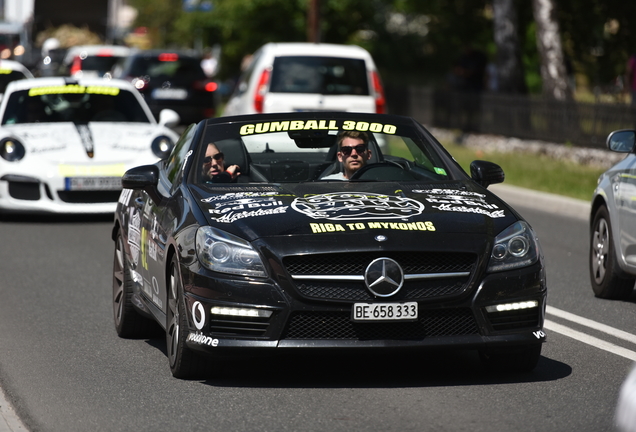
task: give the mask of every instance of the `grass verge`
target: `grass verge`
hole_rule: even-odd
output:
[[[520,152],[507,153],[489,152],[474,149],[451,143],[444,143],[445,148],[451,153],[466,172],[470,174],[470,163],[477,159],[490,161],[496,163],[502,167],[506,176],[504,184],[514,185],[530,189],[562,195],[585,200],[590,200],[599,176],[605,169],[586,166],[570,162],[556,160],[547,156]]]

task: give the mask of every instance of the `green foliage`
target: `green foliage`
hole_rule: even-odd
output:
[[[628,56],[636,51],[636,23],[633,19],[636,15],[636,2],[617,0],[558,0],[559,12],[558,18],[560,23],[565,52],[572,61],[574,69],[587,77],[589,82],[593,85],[608,85],[618,76],[624,74]]]
[[[386,83],[443,85],[446,77],[466,46],[471,45],[493,57],[496,51],[493,35],[492,0],[320,0],[320,33],[322,42],[362,45],[373,55]],[[221,78],[236,76],[240,69],[241,60],[266,42],[307,40],[307,9],[311,0],[211,0],[214,7],[210,12],[184,12],[182,0],[127,0],[139,13],[135,25],[149,27],[155,46],[204,47],[218,44],[222,47]],[[574,71],[587,77],[587,81],[593,84],[607,85],[617,76],[624,73],[627,58],[636,48],[636,2],[621,0],[555,0],[565,53]],[[525,81],[531,93],[541,92],[541,78],[535,36],[535,27],[531,1],[516,0]]]
[[[572,162],[560,161],[546,156],[527,153],[506,153],[484,152],[450,143],[444,143],[445,148],[450,152],[466,172],[470,172],[470,162],[477,159],[490,161],[498,164],[503,168],[506,178],[504,183],[527,188],[586,200],[590,199],[597,184],[597,179],[605,169],[580,165]]]

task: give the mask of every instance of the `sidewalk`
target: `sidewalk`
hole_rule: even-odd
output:
[[[3,390],[0,387],[0,432],[24,432],[29,431],[19,418],[15,412],[13,408],[7,400]]]
[[[488,189],[504,200],[513,207],[519,206],[528,207],[533,207],[546,212],[553,214],[561,215],[587,221],[590,219],[591,202],[559,195],[536,191],[515,186],[503,184],[490,185]]]

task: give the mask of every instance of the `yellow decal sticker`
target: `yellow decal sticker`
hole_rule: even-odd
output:
[[[7,75],[5,74],[9,74],[13,71],[10,69],[0,69],[0,74]]]
[[[369,131],[379,133],[392,134],[396,133],[397,127],[393,125],[377,123],[345,121],[339,126],[337,120],[294,120],[292,121],[268,122],[250,124],[246,124],[241,127],[239,133],[242,135],[248,135],[260,133],[305,130],[337,130],[341,129],[348,130],[355,130],[365,132]]]
[[[146,229],[142,227],[141,234],[141,251],[142,265],[144,269],[148,270],[148,265],[146,253],[146,244],[148,235],[148,231]]]
[[[96,176],[121,177],[126,171],[124,164],[115,164],[111,165],[83,166],[63,165],[59,165],[58,168],[59,175],[63,177],[92,176]]]
[[[120,93],[120,89],[116,87],[104,86],[82,86],[73,84],[73,85],[39,87],[29,89],[29,96],[37,96],[53,94],[95,94],[116,96]]]
[[[310,227],[313,233],[321,233],[336,232],[340,231],[344,232],[369,229],[383,229],[409,231],[435,231],[436,229],[432,221],[419,222],[362,222],[337,224],[331,223],[310,223]]]

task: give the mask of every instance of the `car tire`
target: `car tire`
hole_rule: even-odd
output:
[[[607,299],[626,299],[633,291],[636,278],[630,277],[626,277],[618,265],[615,246],[613,241],[612,230],[609,214],[605,206],[599,207],[594,216],[590,238],[590,247],[589,260],[590,278],[593,291],[596,297]]]
[[[120,231],[118,231],[115,242],[114,258],[113,263],[113,308],[115,328],[118,335],[123,338],[143,338],[150,337],[155,333],[157,326],[155,322],[139,314],[135,309],[132,302],[133,290],[134,283],[131,277],[129,265],[125,255],[124,243],[122,235]]]
[[[173,376],[177,378],[188,379],[203,378],[207,371],[207,365],[208,361],[207,357],[192,350],[187,346],[186,341],[188,333],[188,328],[186,312],[183,295],[183,287],[179,270],[177,258],[174,255],[169,266],[167,313],[166,334],[166,340],[167,350],[170,368]]]
[[[530,346],[503,348],[480,350],[479,353],[482,364],[490,371],[497,372],[506,372],[519,373],[532,371],[537,365],[541,355],[542,344],[534,344]]]

